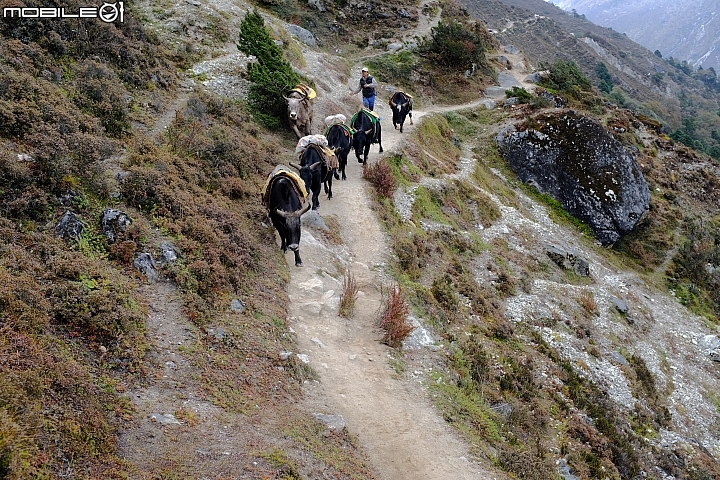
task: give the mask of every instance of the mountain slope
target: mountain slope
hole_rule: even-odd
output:
[[[81,29],[57,32],[58,23],[14,25],[3,29],[1,69],[14,88],[1,87],[0,223],[0,475],[4,478],[526,478],[712,478],[720,475],[717,429],[717,320],[685,270],[699,272],[718,267],[712,219],[718,203],[718,165],[654,132],[648,119],[596,102],[592,112],[634,151],[653,190],[653,210],[626,248],[601,249],[547,199],[520,183],[498,154],[493,137],[510,124],[528,124],[544,106],[499,106],[505,98],[481,96],[493,76],[481,66],[476,75],[429,65],[411,47],[395,56],[385,49],[415,32],[425,36],[438,19],[460,23],[473,40],[477,31],[458,4],[388,1],[381,5],[329,2],[290,2],[201,1],[172,6],[149,0],[132,6],[130,25],[89,35]],[[378,103],[387,153],[380,155],[375,145],[365,169],[350,156],[347,182],[335,182],[333,200],[322,198],[320,210],[305,217],[301,246],[306,267],[298,268],[281,250],[257,194],[274,165],[297,160],[292,132],[262,128],[247,110],[247,59],[233,45],[244,14],[259,6],[276,45],[317,90],[315,131],[327,114],[356,112],[360,102],[347,94],[362,65],[370,64],[383,85]],[[394,286],[409,306],[415,332],[401,350],[382,344],[383,332],[376,323]],[[415,90],[416,122],[401,134],[392,128],[387,98],[394,74]],[[579,277],[549,260],[546,241],[576,250],[590,261],[591,278]],[[559,42],[592,69],[594,51],[548,22],[547,43]],[[350,274],[359,282],[356,314],[347,319],[336,314]],[[510,29],[521,33],[530,15],[488,3],[488,18],[519,20]],[[107,207],[128,213],[131,224],[114,224],[111,240],[102,220]],[[76,236],[77,222],[58,240],[56,226],[70,212],[87,228]],[[117,57],[103,40],[134,42]],[[135,261],[148,255],[163,259],[152,268]],[[297,23],[316,34],[299,41]],[[488,58],[503,54],[487,41]],[[521,54],[507,54],[511,65],[519,65]],[[690,212],[704,217],[691,229]],[[72,56],[91,45],[92,56]]]
[[[667,0],[622,2],[618,1],[565,0],[551,2],[566,10],[573,10],[599,25],[605,26],[627,35],[631,39],[653,51],[659,50],[664,57],[673,57],[681,61],[686,60],[697,69],[698,66],[720,68],[720,12],[718,8],[720,4],[717,0],[684,1],[671,1]],[[648,28],[651,24],[655,28]]]

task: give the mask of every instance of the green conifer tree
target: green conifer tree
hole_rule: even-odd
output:
[[[282,49],[275,43],[265,27],[264,18],[255,10],[248,12],[241,23],[238,38],[237,48],[245,54],[255,56],[257,60],[248,66],[248,78],[253,83],[249,90],[248,100],[251,111],[260,123],[270,128],[278,127],[281,120],[285,118],[286,106],[283,96],[291,88],[302,81],[302,77],[294,71],[283,55]]]

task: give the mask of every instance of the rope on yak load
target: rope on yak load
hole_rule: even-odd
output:
[[[315,148],[318,153],[324,161],[329,169],[338,168],[340,163],[335,155],[334,149],[330,149],[328,145],[327,138],[323,135],[315,134],[302,137],[298,142],[296,146],[295,152],[298,153],[299,159],[301,158],[307,148]]]

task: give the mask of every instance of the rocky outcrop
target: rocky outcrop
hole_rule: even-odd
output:
[[[631,231],[649,207],[650,195],[648,186],[635,160],[635,156],[614,139],[601,124],[570,110],[537,116],[522,128],[518,126],[504,130],[496,138],[502,154],[520,179],[560,202],[565,210],[588,225],[597,239],[604,245],[611,245],[623,235]]]

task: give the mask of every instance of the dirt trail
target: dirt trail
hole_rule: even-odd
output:
[[[426,389],[416,381],[398,377],[390,364],[391,349],[380,343],[381,333],[375,326],[382,304],[381,288],[392,283],[385,270],[390,255],[385,234],[370,205],[371,189],[361,177],[362,167],[351,154],[347,181],[334,183],[335,197],[329,201],[322,197],[319,213],[322,217],[334,216],[339,220],[343,246],[329,249],[316,240],[318,229],[304,228],[301,245],[304,268],[294,267],[291,253],[285,256],[291,267],[290,298],[290,318],[301,352],[309,355],[311,364],[319,374],[319,381],[307,384],[305,405],[311,412],[344,416],[350,431],[358,435],[372,465],[383,479],[492,479],[497,475],[470,461],[468,449],[430,403]],[[360,291],[354,318],[349,320],[336,315],[345,267],[356,278]],[[405,135],[393,130],[391,122],[385,121],[383,145],[388,154],[397,148]],[[390,118],[387,105],[375,105],[383,118]],[[379,158],[376,145],[371,148],[371,162]],[[416,124],[423,112],[415,112]],[[424,383],[427,372],[422,372],[419,376]]]
[[[311,413],[343,416],[349,430],[358,436],[372,466],[383,479],[493,479],[506,477],[470,460],[469,448],[443,419],[431,402],[427,385],[436,353],[429,349],[413,353],[412,374],[399,375],[394,371],[392,349],[380,343],[382,334],[376,323],[383,305],[382,289],[393,283],[386,270],[390,254],[387,238],[371,206],[372,189],[362,178],[362,167],[351,152],[347,169],[348,181],[334,181],[332,201],[321,194],[319,211],[306,213],[300,248],[304,266],[296,269],[292,253],[285,256],[292,274],[289,289],[291,326],[296,333],[300,353],[308,355],[311,366],[319,373],[319,381],[306,383],[304,405]],[[405,122],[405,134],[393,129],[391,113],[383,93],[376,101],[375,110],[382,118],[384,154],[379,154],[377,144],[370,148],[369,164],[398,149],[409,132],[418,125],[425,114],[479,106],[487,98],[481,97],[468,104],[457,106],[432,106],[428,111],[414,110],[414,127]],[[332,84],[327,79],[337,77],[326,75],[316,103],[316,123],[340,104],[353,112],[361,106],[359,97],[348,97],[346,86],[339,82]],[[337,315],[343,280],[346,271],[355,277],[360,290],[354,316],[350,321]],[[338,220],[342,242],[338,247],[319,241],[318,216],[322,218],[334,217]],[[326,63],[322,56],[306,55],[308,75],[321,74]],[[352,72],[359,72],[361,64],[352,67]]]
[[[319,214],[326,219],[333,215],[339,222],[342,244],[329,247],[319,240],[320,229],[304,227],[301,246],[304,268],[295,268],[291,253],[286,256],[291,272],[289,317],[297,338],[299,353],[307,354],[320,379],[306,384],[303,405],[309,412],[342,415],[350,431],[358,436],[371,466],[381,479],[485,479],[507,478],[472,461],[468,447],[442,418],[431,402],[425,384],[438,352],[426,351],[415,353],[412,374],[399,376],[391,366],[392,350],[380,343],[381,333],[375,326],[382,303],[381,288],[393,284],[385,270],[390,253],[386,236],[370,205],[371,189],[362,178],[362,167],[351,154],[347,171],[348,180],[334,184],[335,198],[329,201],[322,196]],[[173,285],[162,282],[142,287],[150,305],[148,324],[149,335],[158,345],[151,362],[157,366],[158,378],[149,384],[132,386],[126,393],[138,412],[138,421],[120,436],[121,453],[141,471],[156,471],[158,458],[182,459],[200,471],[220,473],[231,471],[236,452],[242,449],[245,425],[242,420],[198,398],[194,385],[198,371],[183,358],[182,349],[193,344],[199,332],[181,312],[181,302]],[[325,114],[335,113],[341,105],[345,111],[355,111],[360,105],[358,97],[347,97],[347,85],[339,74],[334,83],[322,82],[316,109],[316,131]],[[354,319],[348,320],[336,315],[345,271],[353,273],[360,289]],[[397,149],[412,127],[406,121],[404,135],[393,129],[389,107],[379,98],[375,107],[383,119],[383,145],[387,154]],[[330,64],[325,55],[306,50],[307,74],[321,78]],[[178,109],[184,106],[190,94],[181,94],[168,111],[158,119],[150,133],[156,134],[168,126]],[[440,18],[437,10],[433,16],[421,15],[417,36],[426,35]],[[174,418],[177,411],[192,415],[194,427],[188,428],[188,418]],[[461,107],[431,106],[431,112],[447,111]],[[370,162],[378,160],[378,146],[371,147]],[[429,112],[415,110],[415,125]],[[237,52],[230,51],[214,61],[218,64]],[[462,107],[478,106],[484,98],[479,99]],[[351,73],[350,84],[357,80]],[[308,220],[318,216],[310,212]]]

